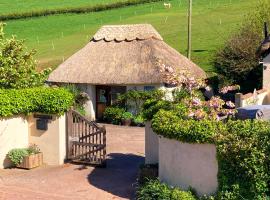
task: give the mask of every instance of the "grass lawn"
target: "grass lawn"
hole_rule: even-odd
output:
[[[6,31],[8,35],[15,34],[20,38],[25,38],[27,44],[30,48],[34,48],[38,50],[37,58],[39,61],[39,66],[42,68],[50,66],[54,67],[81,48],[87,43],[100,26],[107,24],[151,23],[160,33],[166,42],[186,56],[187,38],[187,0],[172,0],[172,9],[165,9],[162,2],[128,7],[101,12],[82,14],[72,14],[48,16],[30,19],[7,21]],[[253,9],[256,4],[257,0],[194,0],[193,13],[193,38],[192,45],[193,49],[192,56],[192,60],[207,71],[213,71],[213,67],[211,63],[215,50],[221,46],[229,35],[231,33],[236,30],[243,19],[243,16]]]
[[[123,1],[125,0],[11,0],[1,0],[0,5],[0,12],[1,14],[14,13],[28,12],[34,10],[54,9],[57,8],[78,7],[88,6],[92,5],[101,4],[105,4],[113,2]]]

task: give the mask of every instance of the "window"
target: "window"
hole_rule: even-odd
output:
[[[151,91],[155,89],[155,86],[144,86],[144,91]]]

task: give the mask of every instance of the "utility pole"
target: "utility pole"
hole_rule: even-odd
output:
[[[189,0],[189,4],[188,15],[188,41],[187,56],[190,60],[191,58],[191,35],[192,27],[191,29],[192,23],[191,19],[192,17],[192,0]]]

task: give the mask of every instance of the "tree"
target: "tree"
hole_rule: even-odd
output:
[[[51,70],[49,69],[39,72],[36,69],[37,64],[34,58],[35,52],[34,50],[28,51],[24,44],[24,40],[18,40],[14,35],[10,38],[6,38],[4,32],[4,28],[5,24],[0,23],[0,88],[8,88],[6,89],[15,88],[22,88],[35,87],[43,85],[46,79]]]
[[[236,33],[232,34],[225,44],[223,48],[218,51],[215,56],[214,63],[218,73],[221,77],[225,77],[226,81],[230,84],[239,84],[243,91],[251,91],[255,88],[261,88],[262,68],[259,64],[259,59],[256,55],[256,51],[262,41],[264,37],[263,32],[263,26],[264,22],[270,22],[270,3],[266,0],[260,0],[254,12],[252,12],[246,16],[243,24]]]

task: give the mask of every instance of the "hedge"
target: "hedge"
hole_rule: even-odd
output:
[[[145,3],[158,2],[162,0],[127,0],[125,1],[121,1],[113,3],[105,4],[91,5],[93,6],[75,7],[60,8],[54,9],[49,9],[39,10],[27,12],[16,13],[12,13],[4,14],[0,15],[0,21],[10,20],[28,18],[44,16],[59,14],[74,13],[79,13],[96,12],[125,7],[133,5],[143,4]]]
[[[40,88],[18,89],[0,89],[0,117],[8,117],[13,115],[26,114],[33,113],[34,112],[50,114],[62,114],[66,111],[73,105],[74,101],[74,97],[72,93],[63,88],[59,88],[39,87]]]
[[[179,116],[177,116],[177,111],[167,110],[169,111],[161,110],[154,115],[152,122],[152,129],[158,134],[164,137],[190,143],[211,143],[216,145],[217,149],[217,155],[219,166],[218,181],[219,179],[219,189],[217,194],[214,198],[218,200],[237,200],[241,199],[252,200],[260,200],[269,199],[270,193],[270,122],[266,121],[252,120],[230,120],[226,123],[215,121],[211,121],[205,120],[199,121],[188,119],[183,119]]]

